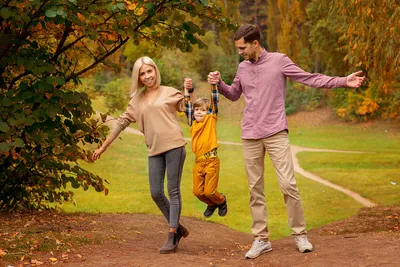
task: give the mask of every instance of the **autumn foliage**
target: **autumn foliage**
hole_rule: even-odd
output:
[[[49,203],[71,201],[73,196],[69,186],[86,190],[93,187],[96,191],[108,193],[102,178],[82,168],[79,164],[79,160],[90,161],[91,151],[85,149],[85,144],[100,144],[106,130],[97,119],[92,118],[93,110],[87,94],[73,89],[80,82],[79,78],[92,71],[101,64],[108,64],[107,59],[117,51],[130,39],[137,43],[145,39],[157,42],[163,46],[176,47],[184,51],[190,51],[193,44],[204,45],[197,37],[205,33],[201,26],[185,19],[188,16],[217,23],[222,29],[230,25],[229,21],[221,16],[219,7],[200,0],[178,1],[145,1],[101,0],[96,1],[78,0],[33,0],[19,1],[5,0],[0,6],[0,117],[0,211],[15,209],[19,207],[42,209],[47,208]]]
[[[315,0],[292,0],[288,1],[280,0],[270,0],[268,4],[268,24],[267,39],[270,50],[286,53],[300,66],[310,72],[321,72],[334,76],[343,76],[358,70],[362,70],[369,80],[360,90],[352,91],[334,90],[330,96],[331,102],[338,115],[348,120],[360,121],[379,116],[394,119],[400,119],[400,41],[400,10],[399,1],[393,0],[372,1],[350,0],[329,0],[325,1]]]

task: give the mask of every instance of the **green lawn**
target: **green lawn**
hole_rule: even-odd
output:
[[[332,153],[302,152],[297,154],[300,163],[303,168],[322,177],[327,180],[359,193],[362,196],[382,205],[392,205],[400,202],[400,153],[394,153],[354,154]]]

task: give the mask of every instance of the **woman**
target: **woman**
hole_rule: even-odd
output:
[[[150,189],[152,198],[169,223],[169,230],[167,240],[159,252],[164,254],[175,252],[181,237],[185,237],[190,233],[187,229],[179,223],[182,204],[181,200],[180,187],[183,166],[186,155],[185,146],[186,142],[183,137],[183,134],[179,126],[176,116],[177,111],[183,112],[185,110],[184,101],[184,97],[181,92],[171,87],[161,85],[161,77],[158,69],[153,60],[148,57],[142,57],[135,62],[132,73],[131,99],[125,112],[117,119],[117,127],[114,128],[101,147],[94,152],[93,156],[93,160],[97,160],[100,156],[119,134],[124,129],[131,123],[137,122],[140,130],[144,135],[146,144],[148,151],[148,164]],[[165,196],[164,189],[164,177],[167,170],[167,184],[169,199]]]

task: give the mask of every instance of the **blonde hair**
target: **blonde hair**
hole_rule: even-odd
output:
[[[193,105],[193,108],[199,107],[204,109],[206,110],[208,109],[211,102],[208,98],[202,97],[200,98],[198,98]]]
[[[158,68],[154,61],[149,57],[145,56],[136,60],[133,67],[132,74],[132,82],[130,90],[130,97],[132,97],[136,94],[138,89],[144,87],[143,83],[141,82],[139,78],[139,74],[140,68],[144,65],[149,65],[155,68],[156,74],[156,87],[160,86],[161,82],[161,76]]]

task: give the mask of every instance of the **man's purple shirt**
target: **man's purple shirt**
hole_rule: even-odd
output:
[[[242,124],[242,139],[259,139],[268,137],[288,128],[288,124],[285,112],[286,77],[311,87],[320,88],[329,88],[346,87],[346,77],[332,77],[317,73],[309,73],[304,71],[291,61],[285,54],[279,53],[270,53],[263,49],[261,54],[256,62],[246,60],[240,63],[235,77],[231,86],[227,85],[222,81],[219,82],[219,92],[227,98],[233,101],[238,100],[243,92],[246,105],[243,113]]]

